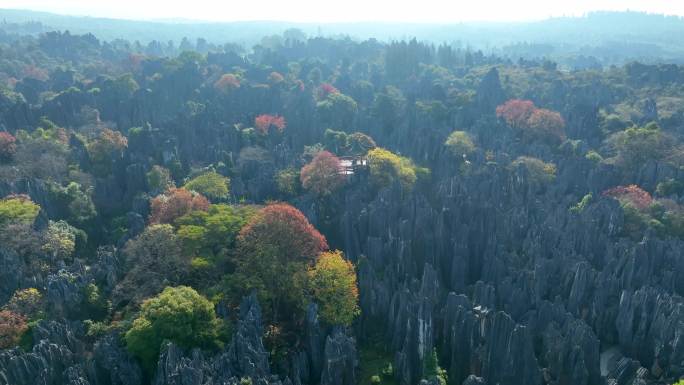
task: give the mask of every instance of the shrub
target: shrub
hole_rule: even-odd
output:
[[[79,183],[71,182],[66,187],[62,187],[59,183],[50,183],[50,193],[63,209],[67,211],[68,220],[73,223],[82,224],[95,217],[97,212],[90,196],[90,191],[84,191]]]
[[[436,349],[429,354],[425,357],[424,368],[424,378],[436,378],[440,385],[446,385],[448,380],[447,371],[439,366],[438,358]]]
[[[165,288],[163,292],[155,297],[144,301],[138,316],[133,322],[130,329],[125,333],[125,339],[128,350],[141,361],[144,366],[150,373],[156,364],[162,342],[168,340],[186,349],[197,347],[208,349],[215,348],[220,344],[218,340],[221,323],[216,316],[213,304],[190,287],[183,286]]]
[[[684,193],[684,183],[676,179],[672,178],[668,178],[667,180],[658,183],[656,187],[656,194],[660,196],[664,196],[677,195]]]
[[[333,325],[342,325],[349,326],[360,311],[358,304],[358,292],[355,269],[351,262],[345,260],[341,251],[331,251],[320,254],[314,267],[309,269],[309,284],[314,299],[320,306],[319,313],[324,321]]]
[[[542,185],[552,182],[555,178],[556,174],[556,166],[552,163],[547,163],[537,158],[522,156],[510,163],[513,168],[524,167],[529,172],[530,182]]]
[[[182,187],[188,190],[197,192],[213,200],[223,200],[229,197],[229,178],[226,177],[219,174],[214,171],[211,171],[194,177]]]
[[[458,158],[461,159],[475,151],[475,145],[471,139],[469,134],[463,131],[453,131],[444,143],[452,154]]]
[[[148,186],[152,192],[157,192],[166,191],[167,189],[175,187],[171,174],[169,170],[163,167],[158,165],[154,165],[150,171],[146,174]]]
[[[648,208],[653,202],[652,196],[646,191],[635,185],[631,185],[627,186],[620,186],[606,190],[601,195],[612,197],[624,204],[630,204],[637,209],[642,211]]]
[[[590,150],[586,153],[585,158],[588,160],[594,163],[600,163],[602,160],[603,162],[603,157],[597,152],[594,150]]]
[[[94,167],[94,172],[100,175],[105,175],[111,172],[112,163],[113,159],[122,156],[123,152],[128,146],[127,138],[119,132],[107,128],[103,128],[95,139],[87,143],[87,150]]]
[[[299,185],[300,173],[294,168],[287,168],[277,172],[275,176],[275,181],[279,192],[287,196],[294,196],[299,189]]]
[[[44,236],[45,242],[43,246],[43,251],[50,255],[53,260],[62,260],[71,257],[74,253],[76,246],[76,235],[78,230],[64,221],[49,221],[49,224]]]
[[[8,349],[17,346],[22,336],[28,329],[25,317],[21,315],[8,310],[2,310],[0,313],[0,349]]]
[[[32,202],[28,196],[24,195],[11,195],[0,200],[0,227],[13,223],[18,224],[32,224],[40,211],[40,206]]]
[[[41,293],[35,288],[19,289],[13,294],[6,306],[6,309],[14,313],[19,314],[28,319],[33,319],[40,318],[45,309],[45,302]]]
[[[205,197],[198,193],[191,192],[183,188],[170,188],[163,194],[161,194],[151,200],[151,210],[149,222],[153,224],[160,223],[172,223],[178,218],[192,211],[198,210],[205,211],[209,209],[209,202]]]
[[[16,142],[16,138],[12,135],[6,132],[0,132],[0,162],[5,161],[11,161],[16,153],[17,149]]]
[[[593,197],[592,193],[588,193],[576,204],[572,206],[569,210],[572,213],[577,214],[583,212],[585,208],[589,205]]]
[[[300,177],[302,185],[305,189],[310,190],[319,196],[326,196],[332,194],[344,185],[346,181],[345,175],[341,171],[341,166],[339,158],[327,151],[321,151],[314,157],[312,161],[301,169]]]
[[[83,299],[81,307],[81,311],[83,318],[100,320],[106,317],[109,312],[111,307],[111,303],[100,291],[99,287],[95,283],[90,283],[83,288]]]

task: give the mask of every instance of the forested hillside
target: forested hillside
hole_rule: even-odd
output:
[[[237,385],[476,385],[612,385],[675,384],[684,373],[684,66],[642,63],[569,71],[550,60],[515,60],[455,46],[422,42],[307,38],[293,31],[249,48],[203,41],[180,47],[154,42],[147,45],[56,31],[27,36],[16,31],[0,34],[0,385]]]

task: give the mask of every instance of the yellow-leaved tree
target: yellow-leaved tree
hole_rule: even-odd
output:
[[[360,311],[358,304],[358,291],[355,270],[353,264],[344,258],[341,251],[329,251],[320,254],[315,265],[309,269],[309,283],[312,294],[319,307],[319,313],[323,320],[329,324],[349,326]]]

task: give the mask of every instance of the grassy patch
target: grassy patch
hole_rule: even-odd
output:
[[[394,377],[393,368],[393,355],[387,351],[381,342],[373,341],[362,345],[360,349],[360,368],[359,385],[396,385],[397,383]]]

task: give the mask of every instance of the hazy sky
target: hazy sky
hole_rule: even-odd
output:
[[[425,22],[494,21],[533,20],[547,18],[551,16],[580,15],[593,10],[634,10],[684,16],[684,1],[680,0],[410,0],[338,0],[334,1],[314,0],[142,0],[0,0],[0,8],[10,8],[40,10],[58,13],[117,18],[152,19],[181,18],[218,21],[251,20],[279,20],[309,22],[355,21],[404,21]]]

